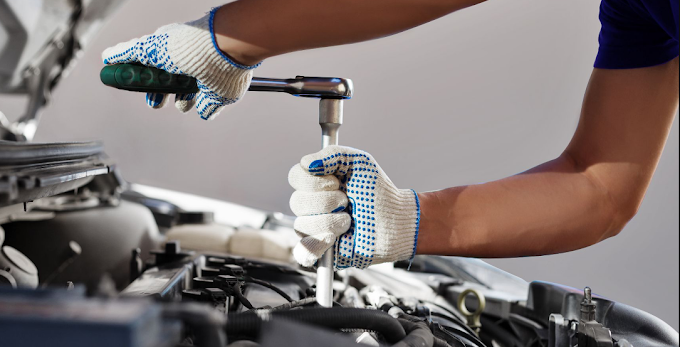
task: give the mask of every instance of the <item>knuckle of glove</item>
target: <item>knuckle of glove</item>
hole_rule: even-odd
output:
[[[297,216],[307,216],[337,212],[344,210],[347,206],[348,202],[347,196],[339,190],[332,191],[325,191],[313,192],[295,191],[291,196],[290,203],[290,207],[293,213]]]
[[[322,256],[325,251],[332,247],[335,241],[335,235],[328,233],[320,234],[314,237],[303,237],[293,249],[293,255],[297,262],[304,266],[309,267],[313,266],[316,261]]]
[[[339,182],[338,178],[332,175],[320,176],[314,176],[305,171],[298,163],[290,169],[288,176],[288,182],[295,190],[311,192],[316,191],[331,191],[339,189]]]
[[[293,255],[295,259],[298,263],[304,267],[312,267],[321,256],[321,255],[314,254],[311,250],[306,247],[301,243],[298,243],[293,250]]]
[[[300,162],[301,167],[309,172],[309,174],[315,175],[346,174],[347,168],[354,166],[357,159],[366,158],[373,160],[369,153],[351,147],[331,145],[318,152],[304,156]]]
[[[175,106],[179,111],[183,113],[187,113],[195,104],[195,98],[196,100],[195,94],[177,94],[175,97]]]
[[[108,64],[108,59],[120,53],[125,51],[136,44],[139,40],[137,37],[126,42],[122,42],[110,47],[106,48],[102,53],[101,57],[104,62]]]
[[[335,145],[331,145],[326,147],[320,151],[316,153],[306,155],[302,157],[300,163],[301,167],[305,170],[310,174],[314,175],[318,175],[323,173],[328,174],[333,173],[333,168],[326,167],[327,163],[323,160],[328,160],[336,157],[340,157],[343,153],[344,147]]]
[[[351,218],[349,214],[345,212],[338,213],[334,213],[312,216],[297,217],[294,223],[294,228],[299,236],[303,237],[321,234],[331,233],[337,237],[348,231],[351,225]]]

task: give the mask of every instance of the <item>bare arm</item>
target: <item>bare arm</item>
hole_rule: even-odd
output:
[[[270,57],[294,51],[353,43],[391,35],[423,24],[460,9],[482,2],[483,0],[319,0],[240,0],[225,5],[218,10],[215,16],[215,33],[218,46],[233,58],[243,64],[251,65]]]
[[[451,188],[440,191],[419,194],[421,205],[421,221],[417,252],[421,254],[440,254],[485,257],[511,257],[559,253],[586,247],[619,233],[637,211],[659,160],[678,106],[678,57],[671,62],[655,67],[624,70],[594,70],[585,95],[579,125],[571,142],[561,156],[521,174],[485,184]]]
[[[579,126],[573,140],[561,156],[521,174],[490,183],[419,194],[422,212],[417,252],[421,254],[449,254],[484,257],[500,257],[534,255],[564,252],[585,247],[617,234],[634,215],[655,170],[678,105],[678,59],[660,66],[627,70],[594,70],[584,101]],[[216,13],[215,30],[218,46],[237,61],[250,65],[270,57],[294,51],[359,42],[399,33],[484,0],[339,0],[331,1],[309,0],[240,0],[225,5]]]

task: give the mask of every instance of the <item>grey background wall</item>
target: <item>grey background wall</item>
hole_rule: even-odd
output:
[[[576,127],[581,101],[597,49],[598,0],[552,1],[490,1],[404,33],[373,42],[302,52],[271,59],[256,70],[256,76],[289,77],[297,75],[341,76],[354,79],[357,96],[346,103],[340,143],[371,151],[398,186],[423,191],[483,182],[518,173],[560,155]],[[171,106],[156,112],[145,107],[142,95],[115,91],[99,84],[100,52],[109,45],[151,32],[163,24],[197,18],[220,1],[183,1],[152,0],[130,2],[109,21],[76,68],[55,93],[52,105],[45,111],[36,141],[102,139],[128,180],[213,197],[262,208],[287,212],[290,189],[286,181],[287,170],[303,155],[317,150],[320,145],[316,101],[287,96],[253,93],[212,122],[204,122],[193,112],[182,116]],[[488,262],[528,280],[548,280],[576,287],[592,286],[596,292],[652,312],[678,329],[678,284],[678,188],[678,123],[676,118],[664,155],[638,215],[619,236],[583,250],[559,255],[517,259],[496,259]],[[2,97],[2,110],[9,115],[21,111],[21,99]]]

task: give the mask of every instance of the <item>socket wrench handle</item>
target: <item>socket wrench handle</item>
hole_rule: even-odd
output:
[[[353,92],[353,85],[350,79],[331,77],[311,77],[297,76],[294,78],[282,79],[255,77],[251,80],[249,91],[283,92],[292,95],[300,97],[331,99],[351,99]]]
[[[312,77],[296,76],[295,78],[281,79],[253,77],[248,91],[281,92],[300,97],[319,98],[319,121],[322,131],[322,148],[338,144],[338,132],[343,119],[343,100],[352,98],[353,92],[353,82],[349,79],[330,77]],[[119,64],[105,66],[100,73],[100,78],[104,84],[119,89],[140,92],[171,93],[193,93],[198,91],[196,79],[190,76],[174,75],[162,70],[137,64]],[[318,261],[316,290],[317,302],[324,307],[332,307],[333,301],[333,270],[334,250],[332,246]]]
[[[198,92],[197,80],[190,76],[170,73],[164,70],[133,63],[134,64],[123,64],[107,65],[103,67],[100,73],[100,79],[105,85],[119,89],[131,91],[153,93],[173,93],[186,94]],[[352,80],[334,77],[311,77],[297,76],[293,78],[283,79],[253,77],[248,91],[282,92],[301,97],[337,99],[348,99],[352,97],[353,89]]]
[[[322,149],[330,145],[338,145],[338,133],[343,121],[343,99],[321,99],[319,105],[319,121],[322,131]],[[318,303],[323,307],[332,307],[333,303],[333,279],[334,275],[333,271],[334,251],[334,246],[327,250],[319,260],[317,269],[316,292],[316,298]]]

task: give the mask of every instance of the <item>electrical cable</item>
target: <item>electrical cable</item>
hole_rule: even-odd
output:
[[[241,286],[240,282],[237,282],[234,286],[234,294],[235,296],[243,306],[249,309],[254,309],[253,305],[250,303],[248,299],[243,296],[243,294],[241,290]]]
[[[268,282],[247,276],[248,277],[245,277],[246,282],[254,283],[265,287],[270,289],[274,291],[289,302],[293,302],[294,300],[287,294],[282,290],[274,285]]]
[[[469,335],[464,332],[448,326],[440,325],[439,333],[461,342],[465,346],[486,346],[476,335]],[[455,329],[455,331],[450,331],[450,329]]]
[[[434,311],[430,311],[429,314],[439,317],[447,319],[454,323],[457,323],[455,328],[464,331],[467,335],[472,336],[476,336],[472,329],[468,327],[466,323],[459,317],[459,313],[454,312],[442,305],[432,301],[424,300],[419,300],[425,303],[435,306],[435,307],[447,312],[453,317],[457,319],[456,321],[452,320],[444,314]]]
[[[435,301],[425,300],[421,299],[420,301],[426,304],[433,305],[442,310],[447,312],[454,317],[458,319],[461,323],[465,323],[465,317],[460,313],[455,312],[439,303],[433,302]]]
[[[476,341],[474,342],[479,342],[479,338],[475,335],[467,325],[462,324],[459,322],[454,320],[450,317],[444,314],[437,312],[432,311],[431,314],[432,316],[440,318],[445,319],[452,324],[447,324],[443,325],[450,329],[455,329],[457,333],[451,334],[447,331],[444,333],[448,336],[454,337],[454,335],[459,334],[466,337],[466,339]],[[458,339],[460,343],[464,343]]]
[[[484,346],[484,343],[475,335],[473,333],[467,334],[465,330],[461,330],[457,328],[449,326],[444,326],[438,323],[433,323],[431,326],[433,335],[435,338],[435,346],[439,346],[437,338],[441,339],[449,343],[453,340],[457,347],[462,346]],[[417,323],[422,322],[422,318],[406,314],[402,312],[402,313],[397,315],[398,319]],[[449,329],[454,329],[455,333],[448,330]],[[469,329],[466,325],[465,327]]]

